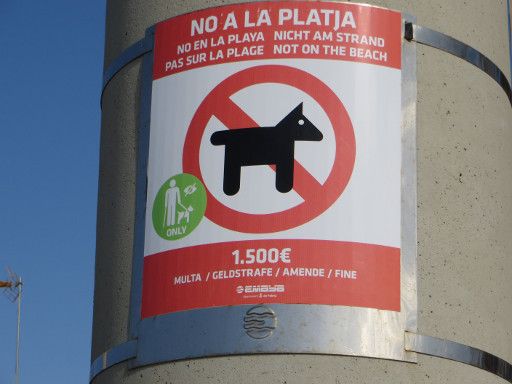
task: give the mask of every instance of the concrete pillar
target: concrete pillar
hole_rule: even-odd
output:
[[[452,340],[486,350],[512,362],[512,281],[509,277],[512,265],[512,109],[502,89],[483,72],[463,61],[440,51],[418,45],[418,267],[419,333]],[[102,126],[92,358],[128,339],[128,324],[134,215],[136,129],[141,59],[125,67],[110,83],[103,96]],[[501,379],[484,371],[446,360],[419,355],[417,364],[339,356],[295,355],[262,355],[197,359],[128,370],[126,362],[113,367],[98,375],[94,383],[306,383],[500,383]],[[506,0],[430,0],[364,0],[368,3],[404,11],[416,16],[418,24],[438,30],[461,40],[486,54],[507,74],[509,67]],[[126,48],[143,37],[146,27],[172,16],[202,8],[235,2],[227,0],[109,0],[107,6],[105,68]]]

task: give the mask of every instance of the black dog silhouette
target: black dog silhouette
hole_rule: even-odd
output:
[[[276,168],[276,189],[282,193],[289,192],[293,187],[294,159],[294,141],[321,141],[323,137],[322,133],[302,114],[303,102],[296,107],[274,127],[246,128],[218,131],[213,133],[210,140],[213,145],[225,145],[223,190],[226,195],[235,195],[240,189],[241,166],[274,164]]]

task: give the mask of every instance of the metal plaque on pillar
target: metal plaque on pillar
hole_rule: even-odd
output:
[[[415,353],[404,351],[404,331],[416,332],[416,54],[414,44],[404,40],[404,24],[412,19],[399,12],[373,6],[336,2],[271,1],[222,6],[186,14],[159,23],[146,34],[154,42],[153,51],[144,57],[141,93],[137,187],[137,216],[131,306],[131,336],[138,339],[135,366],[174,360],[219,355],[266,353],[310,353],[351,355],[415,361]]]

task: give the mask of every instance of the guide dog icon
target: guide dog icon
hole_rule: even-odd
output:
[[[303,114],[303,102],[296,107],[274,127],[246,128],[218,131],[213,133],[210,140],[213,145],[225,145],[223,190],[226,195],[234,195],[240,190],[241,167],[256,165],[275,165],[276,179],[275,185],[277,190],[282,193],[288,193],[293,187],[294,163],[294,141],[319,141],[323,140],[323,135]]]

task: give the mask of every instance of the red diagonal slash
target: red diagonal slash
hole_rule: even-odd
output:
[[[229,98],[224,101],[224,104],[223,108],[216,111],[215,115],[227,128],[231,129],[259,127],[259,126],[251,117]],[[296,160],[294,160],[294,178],[293,189],[306,201],[321,192],[322,185]],[[275,165],[269,165],[275,171]]]

